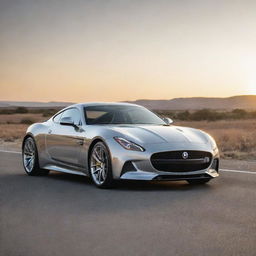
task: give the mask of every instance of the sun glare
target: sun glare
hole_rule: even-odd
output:
[[[250,79],[248,83],[247,94],[254,95],[256,95],[256,78],[252,79]]]
[[[245,91],[246,89],[246,94],[255,95],[256,95],[256,74],[255,76],[256,65],[255,58],[256,56],[251,56],[251,55],[249,56],[245,56],[242,62],[242,69],[246,79],[246,86]]]

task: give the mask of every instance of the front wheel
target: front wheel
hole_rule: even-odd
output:
[[[47,170],[40,169],[39,164],[38,157],[38,153],[35,141],[34,140],[32,137],[27,137],[23,143],[22,152],[23,165],[26,173],[31,176],[42,175],[46,175],[50,172]]]
[[[194,185],[204,184],[208,183],[211,179],[212,178],[207,178],[205,179],[195,179],[187,180],[188,183]]]
[[[89,160],[89,164],[90,174],[93,181],[96,186],[100,188],[111,188],[114,184],[114,182],[112,172],[111,160],[110,155],[108,149],[104,143],[102,142],[97,142],[94,146],[91,152]]]

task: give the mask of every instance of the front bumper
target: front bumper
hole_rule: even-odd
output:
[[[138,168],[139,167],[135,164],[137,163],[132,162],[133,167],[134,165],[134,170],[128,170],[121,175],[120,179],[137,180],[181,180],[198,179],[202,179],[215,178],[219,176],[218,170],[211,168],[211,167],[207,169],[195,171],[185,172],[161,172],[154,169],[154,171],[153,172],[149,171],[144,171]]]
[[[195,179],[214,178],[219,176],[218,167],[213,166],[213,163],[216,158],[219,162],[219,155],[211,149],[211,145],[207,144],[197,144],[187,143],[181,144],[179,143],[170,145],[169,143],[151,144],[147,146],[147,150],[144,152],[131,151],[123,149],[120,145],[113,140],[109,140],[107,143],[110,149],[111,154],[113,178],[115,179],[130,180],[182,180]],[[152,154],[160,152],[171,151],[179,151],[195,150],[209,152],[212,154],[212,160],[207,169],[184,172],[174,172],[160,171],[154,168],[151,162],[151,158]]]

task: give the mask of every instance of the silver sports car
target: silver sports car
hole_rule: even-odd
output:
[[[161,181],[172,180],[186,180],[190,183],[195,184],[205,183],[218,176],[219,160],[219,151],[213,138],[205,132],[196,129],[171,125],[172,119],[162,118],[145,108],[134,104],[118,103],[83,103],[70,106],[60,111],[47,121],[31,125],[28,129],[23,141],[22,149],[23,155],[23,164],[27,175],[46,175],[50,170],[90,176],[97,187],[104,188],[112,187],[115,180],[121,179],[132,180],[157,180]]]

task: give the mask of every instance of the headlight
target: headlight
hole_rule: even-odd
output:
[[[139,145],[135,143],[120,137],[114,137],[114,138],[121,146],[127,150],[138,151],[145,151],[145,149]]]

